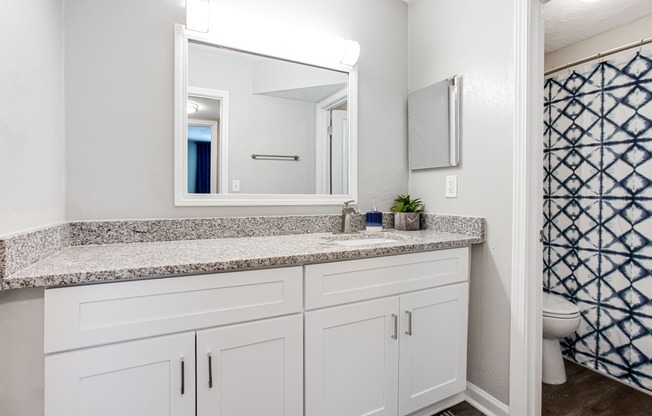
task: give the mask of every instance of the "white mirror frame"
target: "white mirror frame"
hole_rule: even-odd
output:
[[[174,76],[175,88],[174,122],[175,126],[174,141],[174,182],[175,206],[268,206],[341,205],[346,201],[357,200],[357,149],[358,69],[357,64],[351,68],[341,65],[325,66],[326,69],[348,72],[349,77],[348,84],[349,162],[348,173],[348,193],[344,195],[312,194],[249,194],[237,193],[215,194],[189,194],[187,180],[187,126],[188,120],[186,103],[188,95],[188,40],[224,47],[230,47],[222,44],[209,34],[187,30],[183,25],[175,24],[175,72]],[[275,58],[289,60],[300,63],[295,57],[276,56],[257,50],[256,53]],[[221,124],[228,125],[228,113]]]

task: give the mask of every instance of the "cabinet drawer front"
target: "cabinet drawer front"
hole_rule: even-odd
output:
[[[469,266],[469,247],[429,252],[418,253],[332,263],[309,265],[305,267],[305,306],[307,310],[392,295],[450,284],[468,280]]]
[[[302,267],[258,270],[106,284],[50,289],[45,291],[45,353],[49,353],[190,330],[298,312],[302,309]]]

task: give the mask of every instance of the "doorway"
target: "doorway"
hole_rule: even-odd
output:
[[[514,226],[514,246],[523,246],[512,251],[515,255],[524,254],[524,261],[514,260],[512,295],[512,321],[510,395],[510,414],[540,415],[541,345],[541,317],[542,311],[540,294],[543,288],[542,279],[523,278],[523,276],[540,276],[543,269],[541,245],[538,241],[538,225],[536,219],[541,217],[543,198],[541,187],[544,172],[542,163],[544,151],[542,143],[530,141],[532,137],[543,137],[543,119],[541,109],[543,101],[544,31],[542,7],[547,1],[532,0],[524,4],[517,4],[516,37],[516,88],[517,104],[516,115],[516,127],[514,161],[515,171],[514,194],[515,213]],[[599,56],[593,57],[595,61],[605,60],[605,53],[611,48],[603,46]],[[525,158],[526,163],[520,163],[521,158]],[[638,36],[638,42],[646,36]],[[598,27],[605,30],[604,25]]]
[[[316,104],[316,124],[317,128],[316,137],[316,188],[318,194],[343,195],[348,194],[349,174],[349,159],[350,151],[348,109],[348,91],[344,89]]]

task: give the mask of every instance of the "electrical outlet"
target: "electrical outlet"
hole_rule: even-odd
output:
[[[240,180],[233,180],[232,183],[232,192],[240,192]]]
[[[446,197],[449,198],[457,198],[457,175],[449,175],[451,176],[446,176]]]

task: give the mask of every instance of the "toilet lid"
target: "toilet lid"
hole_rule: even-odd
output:
[[[579,316],[580,310],[576,305],[560,296],[547,293],[543,293],[543,315],[548,317],[571,318]]]

